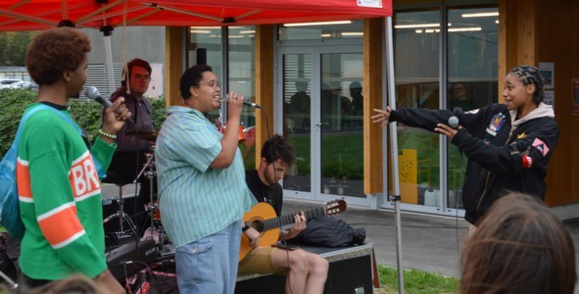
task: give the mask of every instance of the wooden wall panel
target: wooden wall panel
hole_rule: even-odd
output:
[[[504,102],[504,98],[502,96],[503,88],[500,79],[506,75],[509,70],[507,63],[508,58],[507,55],[507,47],[509,43],[507,36],[508,29],[507,24],[509,19],[507,18],[508,14],[508,6],[506,0],[500,0],[499,3],[499,28],[498,45],[498,75],[499,79],[498,94],[498,102],[500,103]]]
[[[579,58],[577,54],[579,51],[579,18],[575,16],[579,15],[579,2],[572,0],[567,0],[569,9],[567,10],[568,15],[570,28],[564,30],[566,33],[562,39],[571,47],[565,57],[564,64],[569,65],[568,74],[560,77],[556,77],[558,81],[562,81],[563,83],[557,92],[562,98],[556,101],[564,99],[573,105],[572,101],[571,78],[579,78]],[[571,185],[571,189],[570,194],[572,202],[579,202],[579,152],[576,151],[579,149],[579,115],[570,115],[571,107],[565,107],[558,113],[565,114],[571,117],[566,121],[569,125],[567,129],[570,132],[563,134],[568,137],[570,147],[565,150],[570,153],[563,153],[562,151],[560,156],[564,159],[570,157],[571,160],[566,159],[570,162],[570,172],[567,178]]]
[[[572,0],[541,0],[539,5],[540,21],[537,28],[538,40],[538,62],[552,62],[555,66],[554,92],[555,96],[555,115],[560,128],[559,141],[549,165],[547,181],[548,186],[546,202],[549,206],[561,205],[579,202],[579,155],[576,151],[579,144],[579,130],[576,126],[579,121],[578,117],[571,114],[573,104],[571,86],[571,80],[574,76],[579,78],[578,61],[576,55],[579,43],[576,35],[579,22],[573,15],[577,15],[579,4]]]
[[[274,79],[273,81],[275,64],[274,63],[274,25],[261,25],[256,26],[255,41],[255,78],[256,96],[255,103],[263,106],[264,110],[256,110],[256,137],[255,152],[256,166],[258,166],[261,155],[261,145],[268,139],[267,129],[265,124],[269,124],[269,130],[273,130],[273,116]],[[267,121],[262,112],[267,111]]]
[[[555,152],[550,162],[547,179],[548,188],[545,202],[550,206],[555,206],[579,202],[578,164],[579,156],[574,152],[579,144],[577,123],[579,118],[571,115],[572,102],[571,91],[571,77],[579,77],[579,65],[574,53],[578,49],[579,42],[576,36],[579,25],[579,21],[572,17],[579,11],[579,4],[572,0],[499,0],[500,17],[499,32],[499,92],[502,88],[504,75],[513,67],[520,64],[528,64],[538,66],[540,62],[553,62],[555,66],[555,79],[554,83],[555,103],[555,115],[560,128],[559,142]]]
[[[501,14],[499,26],[499,41],[506,41],[505,47],[506,55],[504,73],[500,75],[501,79],[511,69],[516,65],[525,64],[530,64],[532,65],[537,63],[537,55],[536,53],[538,41],[536,36],[537,20],[535,16],[537,14],[538,0],[499,0],[499,7]],[[498,68],[502,68],[500,64]]]
[[[165,90],[166,106],[180,105],[183,101],[179,91],[179,83],[181,76],[184,71],[183,65],[185,56],[184,53],[184,43],[186,38],[183,33],[184,31],[183,27],[166,27],[165,42],[166,53],[165,66]]]
[[[373,108],[383,109],[382,100],[382,40],[384,33],[382,28],[384,21],[384,18],[369,19],[364,21],[363,61],[364,65],[364,79],[363,84],[364,107],[363,111],[364,131],[364,194],[378,193],[383,191],[382,174],[383,174],[382,157],[383,146],[382,145],[382,132],[381,128],[373,124],[370,118],[373,113]]]
[[[567,62],[571,56],[571,49],[570,42],[558,35],[558,31],[571,27],[570,15],[565,11],[570,11],[571,3],[567,0],[548,1],[540,0],[536,10],[541,12],[540,23],[537,18],[536,37],[536,47],[537,59],[534,65],[539,65],[539,62],[553,62],[555,66],[555,111],[556,119],[559,124],[560,132],[559,141],[549,165],[547,180],[548,188],[545,202],[550,206],[554,206],[578,202],[573,196],[571,178],[573,174],[572,162],[576,162],[570,149],[572,145],[570,135],[572,131],[570,114],[571,102],[570,92],[563,89],[570,89],[571,63]]]

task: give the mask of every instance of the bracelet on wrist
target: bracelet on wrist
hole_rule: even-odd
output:
[[[115,140],[117,137],[117,135],[116,134],[112,134],[105,132],[101,129],[99,129],[98,131],[98,135],[99,134],[105,137]]]

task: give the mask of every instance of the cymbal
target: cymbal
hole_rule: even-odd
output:
[[[128,136],[136,136],[141,139],[149,141],[156,141],[158,134],[158,132],[156,131],[138,131],[130,130],[126,132]]]

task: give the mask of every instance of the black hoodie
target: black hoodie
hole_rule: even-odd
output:
[[[411,108],[403,108],[391,112],[390,121],[398,121],[407,125],[433,131],[437,123],[447,123],[450,116],[454,115],[458,117],[462,129],[458,131],[452,141],[468,158],[465,182],[463,188],[462,198],[465,211],[465,219],[469,222],[476,225],[494,201],[509,191],[523,192],[544,199],[546,188],[545,180],[548,162],[558,141],[559,132],[558,125],[554,119],[554,113],[551,106],[541,103],[539,107],[521,119],[515,120],[517,110],[509,111],[504,104],[494,104],[467,112],[457,112],[453,113],[447,110],[431,110]]]

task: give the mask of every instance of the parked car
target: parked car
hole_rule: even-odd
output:
[[[0,82],[0,89],[9,88],[10,88],[11,85],[15,83],[24,82],[20,79],[12,79],[6,78],[8,79],[1,79]]]
[[[11,84],[6,87],[10,88],[27,89],[32,89],[36,90],[38,89],[38,85],[36,83],[28,81],[19,81],[21,82],[16,82]]]

